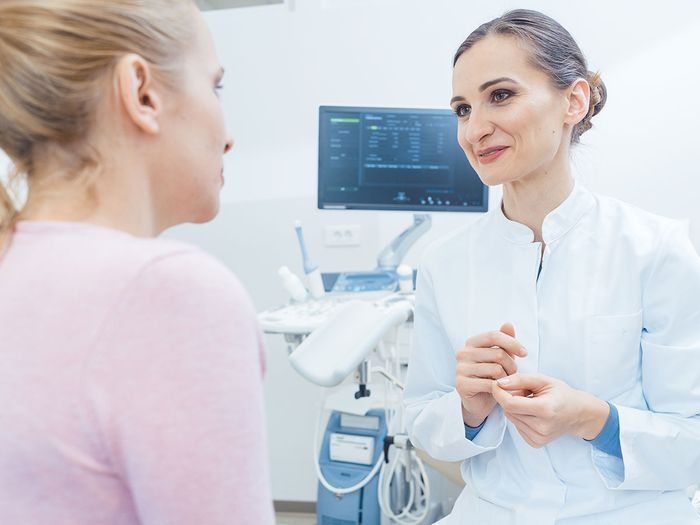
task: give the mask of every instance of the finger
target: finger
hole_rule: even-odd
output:
[[[532,392],[528,390],[514,390],[512,391],[508,391],[512,396],[527,397],[531,396]]]
[[[505,323],[500,327],[500,331],[514,338],[515,338],[515,329],[512,323],[508,322],[506,323]]]
[[[541,446],[530,437],[525,430],[521,430],[520,428],[516,427],[516,428],[523,439],[527,444],[533,448],[541,448]]]
[[[497,363],[501,365],[508,375],[515,374],[517,371],[517,366],[513,358],[504,350],[500,348],[476,348],[466,353],[464,361],[469,361],[479,363]]]
[[[528,431],[530,435],[537,436],[542,436],[542,434],[536,427],[538,418],[536,416],[516,414],[509,412],[504,412],[506,418],[515,424],[524,427]]]
[[[457,365],[457,374],[466,377],[472,377],[494,379],[504,378],[508,376],[508,374],[500,364],[496,363],[461,363]]]
[[[461,376],[458,376],[456,382],[456,388],[461,397],[470,397],[480,393],[491,393],[493,388],[494,381],[490,379],[473,378],[469,378]]]
[[[493,331],[477,335],[467,340],[466,346],[476,348],[481,348],[500,347],[512,356],[525,357],[527,352],[521,343],[511,336],[500,331]]]
[[[553,379],[547,376],[540,374],[520,374],[516,373],[500,380],[497,385],[504,390],[529,390],[536,394],[553,384]]]
[[[507,416],[510,422],[513,424],[520,435],[527,444],[534,448],[541,448],[545,442],[544,438],[537,433],[531,426],[517,419],[511,414]]]
[[[515,366],[514,356],[509,352],[498,346],[488,346],[480,347],[468,345],[456,352],[455,355],[457,361],[465,361],[488,362],[498,361],[506,367],[511,367],[511,365],[505,363],[511,363]],[[517,372],[517,364],[514,369],[511,373]]]
[[[505,412],[505,407],[510,405],[513,395],[509,392],[504,390],[497,385],[497,381],[493,381],[491,393],[497,403],[503,407]]]
[[[505,412],[521,415],[536,415],[540,413],[542,409],[542,400],[535,397],[526,397],[518,395],[514,395],[510,392],[505,390],[498,385],[498,381],[494,381],[492,385],[492,389],[491,393],[495,399]]]
[[[511,422],[524,430],[532,440],[542,446],[552,442],[563,434],[562,427],[555,422],[544,420],[539,417],[523,415],[509,414],[505,415]]]

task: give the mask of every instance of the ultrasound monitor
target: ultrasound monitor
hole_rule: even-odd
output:
[[[457,118],[453,111],[436,109],[383,108],[320,106],[319,118],[318,207],[324,209],[400,210],[422,212],[486,212],[488,205],[488,187],[481,182],[457,142]]]

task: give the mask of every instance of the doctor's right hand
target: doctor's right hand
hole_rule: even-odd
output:
[[[469,338],[463,348],[456,353],[457,362],[455,387],[461,398],[462,404],[462,414],[464,423],[471,427],[476,427],[481,424],[496,405],[496,401],[492,395],[492,383],[496,380],[510,375],[518,371],[514,358],[527,356],[527,351],[515,338],[515,329],[511,323],[505,323],[499,330],[480,334]]]

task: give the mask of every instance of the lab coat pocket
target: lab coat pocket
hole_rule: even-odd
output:
[[[635,313],[607,316],[591,316],[585,320],[584,339],[585,382],[588,391],[604,400],[609,400],[633,387],[639,382],[640,374],[641,352],[640,347],[642,327],[642,310]]]

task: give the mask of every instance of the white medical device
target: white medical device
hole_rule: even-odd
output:
[[[370,391],[367,387],[373,373],[379,373],[389,381],[385,395],[387,431],[383,453],[377,458],[376,448],[370,452],[369,440],[358,435],[326,430],[322,448],[317,428],[314,446],[315,469],[321,488],[320,493],[334,494],[336,498],[349,497],[361,490],[370,490],[384,515],[392,523],[417,525],[431,522],[430,491],[428,476],[405,433],[400,396],[403,385],[401,379],[401,363],[398,352],[397,332],[401,326],[413,320],[412,271],[408,271],[412,291],[379,296],[368,294],[352,294],[365,300],[357,299],[349,295],[326,295],[323,300],[290,305],[260,314],[261,325],[266,332],[283,334],[290,345],[289,362],[297,372],[311,382],[326,387],[336,387],[354,372],[359,389],[343,403],[357,403],[356,414],[366,414],[360,407],[369,407]],[[350,486],[337,486],[328,465],[323,468],[318,459],[322,456],[327,461],[339,464],[350,463],[367,466],[367,475]],[[379,361],[384,366],[372,366],[371,360]],[[316,427],[320,428],[321,418],[320,412]],[[347,413],[340,417],[348,418]]]
[[[321,326],[333,317],[342,303],[337,299],[329,299],[327,297],[322,300],[311,300],[304,302],[284,305],[262,312],[257,316],[264,332],[268,333],[285,335],[288,341],[299,343],[309,334]]]
[[[289,360],[293,368],[309,381],[319,385],[329,387],[338,385],[359,366],[376,347],[390,330],[406,322],[412,314],[412,304],[406,300],[386,303],[351,300],[338,307],[331,318],[307,337],[291,354]]]
[[[278,269],[278,274],[282,281],[284,288],[289,294],[292,300],[296,302],[303,302],[307,300],[309,294],[298,276],[297,276],[290,271],[288,267],[283,266]]]

